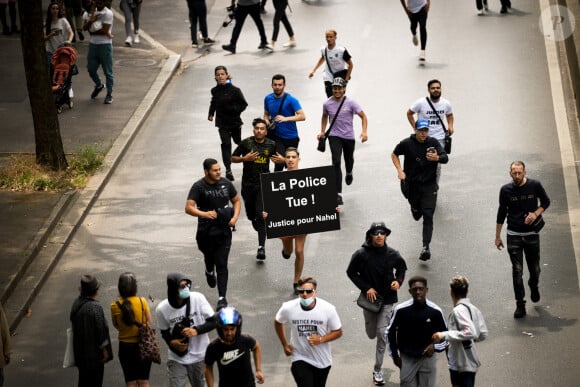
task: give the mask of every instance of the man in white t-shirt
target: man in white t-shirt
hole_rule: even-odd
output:
[[[317,281],[311,277],[304,277],[298,281],[297,285],[298,298],[284,303],[278,311],[275,318],[275,329],[286,355],[291,357],[291,371],[298,387],[311,386],[324,387],[332,364],[331,347],[330,342],[342,336],[341,322],[334,306],[325,300],[316,297]],[[288,343],[285,327],[286,323],[290,325],[291,337]]]
[[[95,88],[91,94],[91,99],[96,98],[100,92],[105,88],[97,72],[99,66],[102,67],[106,80],[107,95],[104,100],[105,105],[113,102],[112,94],[114,82],[113,69],[113,49],[112,42],[113,14],[111,10],[105,6],[105,0],[94,0],[94,4],[89,0],[87,7],[88,11],[83,16],[83,30],[90,32],[90,41],[87,59],[87,69],[91,78],[95,84]]]
[[[332,29],[326,30],[325,37],[327,46],[321,48],[321,55],[311,72],[309,74],[309,78],[312,78],[317,69],[325,62],[323,77],[326,95],[328,97],[332,97],[332,83],[335,77],[339,77],[343,79],[347,82],[351,79],[351,75],[353,67],[351,56],[345,47],[336,44],[337,32]]]
[[[442,123],[437,116],[437,113],[441,119],[445,119],[447,122],[445,126],[449,133],[449,135],[453,135],[454,131],[454,119],[452,107],[449,101],[441,96],[441,82],[436,79],[428,81],[428,89],[429,97],[423,97],[418,99],[410,108],[407,112],[407,118],[413,130],[415,130],[415,113],[418,119],[427,119],[429,122],[429,130],[428,135],[438,140],[443,147],[445,147],[445,132]],[[427,98],[431,101],[435,110],[430,106]]]
[[[168,365],[169,387],[185,387],[187,379],[192,387],[205,387],[204,366],[205,353],[210,341],[207,333],[215,329],[216,324],[214,311],[203,294],[190,291],[191,285],[191,280],[181,273],[169,273],[167,277],[167,290],[168,298],[159,303],[156,309],[158,324],[162,337],[168,346]]]

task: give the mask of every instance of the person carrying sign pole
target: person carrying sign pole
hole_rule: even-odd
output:
[[[272,140],[266,138],[267,132],[267,126],[266,121],[261,118],[257,118],[252,121],[254,135],[244,139],[233,152],[231,160],[234,163],[238,163],[243,162],[242,189],[241,192],[244,202],[247,216],[252,223],[253,228],[258,232],[258,247],[256,259],[262,261],[266,259],[265,249],[266,233],[265,221],[262,214],[263,210],[263,204],[261,192],[260,174],[270,172],[269,167],[270,159],[275,163],[284,163],[284,157],[278,153],[275,153],[276,147],[276,143]]]

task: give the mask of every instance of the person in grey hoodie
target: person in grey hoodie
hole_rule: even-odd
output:
[[[449,344],[448,359],[451,381],[453,387],[473,387],[475,382],[475,375],[481,363],[475,349],[474,342],[484,341],[488,334],[488,330],[482,314],[480,310],[472,304],[467,296],[469,285],[467,278],[463,276],[459,275],[451,278],[450,283],[450,294],[454,304],[454,308],[448,319],[448,331],[434,333],[432,337],[434,342],[439,342],[443,340],[447,340]]]
[[[216,328],[215,313],[204,295],[198,292],[190,292],[192,281],[181,273],[168,273],[167,278],[167,298],[159,303],[156,309],[156,314],[161,335],[168,347],[168,365],[169,387],[185,387],[188,379],[192,387],[205,387],[204,368],[204,358],[206,349],[210,341],[207,333]]]

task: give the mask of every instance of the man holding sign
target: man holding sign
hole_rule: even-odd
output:
[[[243,162],[242,188],[241,192],[243,197],[247,216],[252,223],[253,228],[258,232],[258,248],[256,258],[261,261],[266,259],[265,249],[266,231],[264,219],[262,214],[263,210],[263,205],[261,191],[260,174],[270,172],[269,167],[270,159],[275,163],[284,163],[284,157],[276,152],[276,143],[272,140],[266,138],[267,132],[267,126],[266,121],[260,118],[257,118],[252,121],[254,135],[243,140],[233,152],[231,160],[234,163],[238,163]]]

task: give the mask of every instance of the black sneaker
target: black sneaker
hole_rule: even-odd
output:
[[[502,7],[501,8],[500,13],[503,14],[507,14],[508,12],[506,7],[504,6]]]
[[[234,181],[235,179],[233,174],[231,170],[227,170],[226,173],[226,178],[230,181]]]
[[[535,287],[530,287],[531,293],[530,297],[532,302],[536,303],[540,301],[540,295],[538,287],[537,286]]]
[[[292,256],[290,254],[286,254],[284,250],[282,250],[281,253],[284,259],[288,259]]]
[[[337,205],[344,205],[344,201],[343,200],[342,195],[338,194],[340,195],[337,195]]]
[[[220,297],[218,300],[216,307],[216,311],[218,311],[223,308],[227,307],[228,305],[227,301],[225,297]]]
[[[517,305],[516,309],[514,312],[514,318],[517,319],[522,318],[526,315],[525,302],[518,302]]]
[[[346,186],[347,185],[351,185],[353,181],[353,176],[351,172],[350,174],[346,174],[345,179]]]
[[[222,49],[230,52],[233,54],[237,53],[236,52],[236,48],[234,46],[230,45],[222,45]]]
[[[113,99],[112,95],[108,94],[107,94],[104,100],[104,104],[111,104],[113,103]]]
[[[211,288],[215,288],[217,283],[216,276],[214,272],[209,273],[206,271],[205,273],[207,282],[209,287]]]
[[[419,257],[420,260],[422,261],[426,261],[430,259],[431,258],[431,254],[429,249],[428,247],[424,247]]]
[[[208,37],[203,39],[203,43],[206,45],[212,45],[216,43],[215,40],[212,39]]]
[[[104,86],[102,83],[100,86],[96,86],[91,94],[91,99],[95,99],[104,88]]]
[[[257,251],[256,259],[262,261],[266,259],[265,247],[260,246]]]

